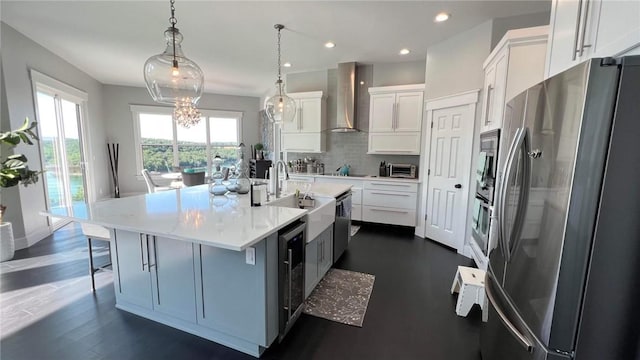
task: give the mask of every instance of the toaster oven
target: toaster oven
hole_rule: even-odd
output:
[[[402,178],[411,178],[415,179],[418,175],[417,170],[417,166],[410,164],[389,164],[389,177]]]

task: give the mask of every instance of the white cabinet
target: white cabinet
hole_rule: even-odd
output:
[[[332,264],[333,248],[333,226],[330,226],[326,229],[312,241],[306,244],[305,253],[305,298],[308,297],[319,282],[330,268]]]
[[[182,320],[195,322],[196,317],[195,308],[195,295],[193,254],[192,243],[120,230],[116,230],[115,237],[116,250],[114,255],[117,266],[117,280],[116,289],[119,300]]]
[[[550,23],[551,29],[549,40],[545,76],[550,77],[590,58],[597,57],[620,56],[640,46],[640,1],[635,0],[625,1],[601,0],[553,0],[552,5]]]
[[[362,195],[363,199],[362,210],[362,221],[416,227],[417,192],[418,183],[409,182],[376,180],[374,181],[365,181]]]
[[[543,80],[548,36],[548,26],[536,27],[512,30],[508,31],[497,45],[483,64],[485,72],[484,97],[483,111],[481,117],[481,132],[501,128],[505,105],[510,99],[531,86]]]
[[[409,85],[369,88],[370,98],[369,139],[368,154],[407,154],[418,155],[420,151],[420,137],[422,120],[424,88],[424,83],[423,84]]]
[[[325,105],[322,91],[316,92],[292,93],[287,94],[296,102],[296,115],[293,122],[282,124],[282,147],[283,151],[294,152],[302,152],[313,153],[325,151],[326,145],[325,132],[326,128]]]

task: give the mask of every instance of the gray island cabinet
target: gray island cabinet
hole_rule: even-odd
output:
[[[116,307],[138,315],[211,340],[258,357],[278,336],[277,259],[277,234],[273,234],[253,246],[256,252],[255,265],[246,264],[245,251],[235,251],[163,237],[116,229],[112,236],[114,247],[112,262],[114,266],[114,284],[116,295]]]
[[[86,209],[70,208],[52,209],[42,214],[103,227],[109,230],[113,273],[113,282],[117,308],[213,341],[257,357],[277,339],[281,330],[281,308],[279,304],[279,245],[278,232],[301,220],[307,220],[308,210],[275,206],[250,207],[248,196],[231,198],[227,201],[211,198],[205,185],[176,190],[103,201],[86,205]]]

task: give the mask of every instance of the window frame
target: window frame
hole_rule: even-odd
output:
[[[134,140],[136,159],[136,178],[142,179],[141,172],[143,168],[143,156],[140,125],[140,114],[144,114],[167,115],[172,116],[173,112],[173,107],[164,106],[136,105],[129,105],[132,113],[134,128]],[[244,112],[240,111],[207,109],[199,109],[206,122],[206,141],[207,163],[207,168],[211,168],[211,148],[212,144],[210,140],[210,118],[232,118],[236,119],[236,129],[238,136],[238,145],[243,141],[243,118]],[[172,130],[173,162],[172,166],[178,166],[179,162],[178,141],[177,136],[178,126],[175,121],[172,121]],[[161,176],[151,175],[155,178]]]

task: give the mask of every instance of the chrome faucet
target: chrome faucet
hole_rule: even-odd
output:
[[[285,175],[285,180],[289,180],[289,175],[286,163],[282,160],[277,160],[274,169],[274,175],[276,183],[275,185],[276,189],[275,197],[280,199],[281,187],[279,172],[280,164],[283,167]]]

